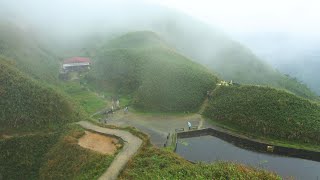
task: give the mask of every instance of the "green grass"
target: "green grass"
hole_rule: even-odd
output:
[[[109,103],[105,100],[103,98],[99,97],[93,92],[89,90],[85,87],[84,86],[80,86],[79,82],[65,82],[64,84],[63,82],[62,88],[71,98],[79,103],[88,114],[92,114],[107,107],[108,107]]]
[[[40,178],[43,179],[98,179],[112,162],[114,158],[114,156],[105,155],[80,147],[77,139],[84,135],[84,130],[80,126],[76,125],[71,125],[66,128],[65,133],[61,136],[57,144],[47,153],[42,166],[40,170]]]
[[[47,86],[48,85],[36,81],[18,70],[10,62],[0,57],[0,110],[0,118],[1,128],[12,129],[30,130],[48,128],[52,128],[74,121],[82,119],[83,114],[69,98],[55,88]]]
[[[107,49],[103,49],[97,52],[94,65],[92,71],[86,78],[91,85],[92,81],[102,89],[120,94],[129,94],[133,96],[133,104],[136,108],[144,111],[161,112],[172,112],[197,111],[206,97],[206,91],[214,89],[217,79],[209,70],[202,66],[193,62],[175,51],[163,46],[157,41],[153,41],[149,42],[149,33],[143,32],[137,32],[128,34],[113,40],[111,44],[118,40],[120,42],[113,48]],[[140,41],[145,33],[145,42],[156,44],[150,48],[146,48],[142,44],[139,48]],[[125,45],[134,43],[139,39],[135,47]],[[123,43],[123,46],[118,45]]]
[[[34,134],[14,137],[8,139],[0,140],[0,173],[4,179],[98,179],[112,162],[115,156],[104,155],[81,147],[77,144],[80,137],[84,134],[84,130],[79,126],[74,124],[70,124],[55,132],[34,132]]]
[[[319,146],[320,138],[320,109],[319,105],[298,97],[290,93],[284,91],[266,87],[250,86],[230,86],[228,87],[219,87],[213,92],[213,96],[205,110],[204,114],[206,117],[226,126],[234,129],[238,131],[244,132],[253,136],[264,137],[270,139],[276,139],[285,143],[305,145],[303,144],[311,144],[308,146]]]
[[[125,171],[121,174],[120,179],[191,179],[250,179],[282,179],[276,175],[266,171],[248,167],[240,164],[222,162],[218,162],[211,164],[193,164],[183,159],[174,153],[155,148],[149,147],[142,150],[143,152],[139,153],[129,164]]]
[[[37,134],[11,138],[6,140],[0,140],[0,173],[3,179],[39,179],[39,170],[44,160],[46,154],[49,150],[57,141],[59,137],[59,133],[48,133],[46,134]]]

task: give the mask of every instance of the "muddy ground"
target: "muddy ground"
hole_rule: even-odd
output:
[[[78,144],[82,147],[98,152],[104,154],[113,155],[121,145],[119,142],[119,140],[113,137],[108,136],[97,133],[94,133],[89,131],[85,131],[85,135],[81,137],[78,141]]]

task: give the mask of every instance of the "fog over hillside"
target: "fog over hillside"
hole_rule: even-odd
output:
[[[320,18],[319,3],[315,0],[123,0],[0,0],[0,179],[198,179],[318,179],[320,166],[320,85],[319,81],[320,51]]]
[[[2,0],[0,4],[3,10],[0,14],[2,21],[12,22],[25,31],[36,34],[53,51],[62,51],[92,47],[107,40],[131,31],[149,30],[157,32],[173,47],[194,60],[206,65],[211,65],[215,71],[222,75],[226,79],[232,79],[237,72],[227,72],[223,69],[220,61],[212,61],[213,58],[219,59],[222,50],[226,49],[242,48],[241,52],[245,52],[246,56],[250,56],[254,59],[260,58],[267,69],[271,68],[265,61],[281,72],[288,74],[307,84],[314,91],[320,93],[319,84],[317,80],[316,67],[319,63],[319,51],[315,48],[319,41],[317,29],[320,29],[315,20],[317,16],[313,7],[313,1],[307,2],[295,1],[289,5],[282,2],[278,4],[274,1],[258,3],[248,0],[238,3],[230,0],[224,3],[216,1],[205,1],[197,3],[190,1],[183,2],[179,1],[135,0],[131,1],[119,0],[98,1],[72,0],[67,1],[59,0],[55,1],[43,0],[22,1],[14,0]],[[300,16],[294,15],[296,11],[302,12]],[[255,81],[244,81],[244,83],[259,83]],[[235,68],[227,71],[236,71],[237,64]],[[231,8],[228,4],[235,4]],[[274,12],[270,12],[274,6]],[[301,4],[305,5],[300,8]]]
[[[271,64],[282,72],[289,74],[308,84],[310,88],[320,94],[320,81],[316,79],[319,75],[316,70],[320,65],[319,53],[320,37],[319,31],[320,27],[319,19],[320,15],[318,10],[319,2],[315,0],[295,0],[291,1],[285,0],[280,1],[274,0],[263,1],[247,0],[238,1],[232,0],[219,1],[213,0],[191,1],[175,0],[177,1],[163,0],[154,0],[163,5],[180,10],[186,13],[196,17],[211,25],[219,27],[230,36],[248,47],[258,56]]]
[[[314,37],[299,37],[285,33],[270,33],[266,35],[266,33],[255,33],[253,34],[238,34],[237,36],[239,40],[248,47],[250,47],[255,53],[257,55],[269,63],[282,72],[288,74],[297,78],[305,83],[315,92],[320,95],[320,83],[319,78],[320,74],[319,70],[320,64],[320,38]]]

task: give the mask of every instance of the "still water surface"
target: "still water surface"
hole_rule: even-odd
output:
[[[209,136],[204,136],[178,139],[178,142],[176,152],[185,158],[194,162],[200,161],[205,162],[212,162],[217,160],[230,161],[238,162],[266,169],[275,172],[283,177],[287,177],[292,176],[298,179],[305,180],[320,180],[320,162],[313,161],[296,158],[286,157],[277,155],[255,152],[248,150],[240,148],[216,137],[208,135]]]

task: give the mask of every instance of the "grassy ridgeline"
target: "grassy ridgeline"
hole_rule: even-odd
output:
[[[223,86],[218,88],[213,92],[213,96],[203,114],[207,117],[238,130],[246,132],[250,134],[295,142],[300,142],[320,145],[320,106],[305,99],[300,98],[292,94],[287,92],[266,87],[252,86],[231,86],[227,87]]]
[[[103,48],[106,49],[120,49],[137,48],[141,48],[160,47],[167,47],[167,45],[156,33],[149,31],[138,31],[134,32],[130,32],[112,40],[107,43]]]
[[[126,45],[127,49],[117,49],[120,45],[113,40],[110,44],[116,44],[115,49],[106,49],[99,52],[95,59],[93,70],[88,79],[95,80],[100,87],[107,88],[121,94],[129,93],[134,95],[134,106],[140,109],[150,111],[174,112],[183,111],[196,111],[202,103],[205,98],[207,91],[214,89],[217,79],[211,72],[204,67],[192,61],[170,49],[165,47],[156,47],[157,43],[151,48],[139,47],[131,48]],[[151,44],[146,42],[151,38],[150,33],[146,33],[146,39],[141,43],[142,35],[140,31],[136,33],[131,33],[119,38],[120,43],[134,44],[130,41],[139,39],[138,44]],[[129,41],[123,41],[125,37]],[[133,38],[137,35],[140,38]],[[156,36],[152,39],[158,39]]]
[[[43,81],[43,82],[56,83],[59,71],[59,62],[57,57],[52,53],[42,46],[44,45],[42,43],[41,45],[33,32],[29,32],[13,24],[0,21],[0,56],[9,57],[11,61],[15,63],[17,68],[23,72],[31,76],[32,78]]]
[[[166,39],[169,44],[180,52],[193,60],[206,66],[214,71],[224,80],[232,80],[239,83],[256,85],[255,84],[271,86],[277,88],[285,89],[290,91],[301,97],[312,99],[319,99],[316,94],[309,89],[306,85],[294,78],[288,77],[284,75],[262,59],[258,57],[249,49],[242,44],[231,39],[227,35],[211,26],[202,23],[191,18],[175,16],[155,23],[158,28],[154,31],[158,31]]]
[[[220,74],[223,78],[227,80],[231,80],[245,84],[260,85],[265,85],[273,87],[287,90],[293,93],[298,96],[312,100],[319,100],[319,97],[304,84],[296,79],[287,75],[285,75],[276,70],[270,65],[264,62],[257,57],[249,50],[240,45],[235,44],[230,47],[219,53],[219,59],[215,59],[218,61],[223,60],[223,62],[218,63],[214,63],[211,65],[214,70]]]
[[[54,89],[46,86],[30,78],[25,74],[18,71],[14,66],[10,65],[10,62],[6,61],[2,58],[0,58],[0,110],[1,108],[0,117],[1,128],[5,128],[5,130],[12,129],[17,129],[32,130],[53,127],[74,121],[79,120],[81,113],[79,113],[73,104],[63,95],[58,92]]]

